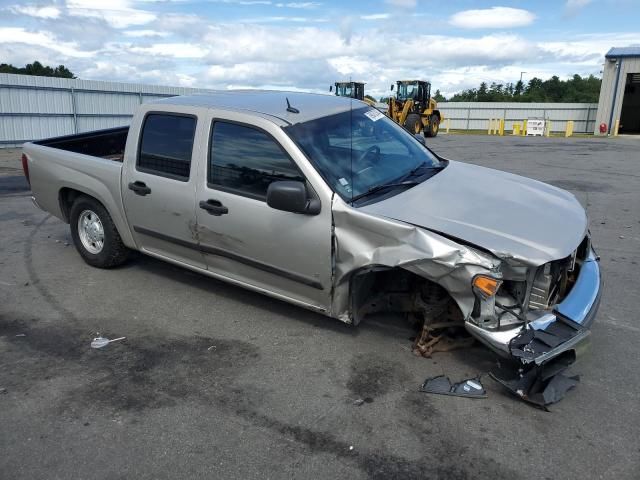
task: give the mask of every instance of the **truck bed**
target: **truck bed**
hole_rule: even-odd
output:
[[[83,133],[52,138],[40,141],[34,142],[34,144],[106,159],[121,162],[123,161],[125,148],[129,127],[125,126]]]

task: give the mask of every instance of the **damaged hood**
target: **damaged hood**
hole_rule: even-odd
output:
[[[438,174],[418,185],[394,196],[359,208],[360,211],[401,221],[460,239],[488,250],[502,258],[512,258],[531,265],[539,265],[568,256],[576,249],[586,233],[587,219],[584,209],[571,193],[535,180],[500,171],[474,165],[450,161],[448,166]]]

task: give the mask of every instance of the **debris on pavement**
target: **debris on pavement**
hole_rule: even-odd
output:
[[[476,398],[487,398],[486,392],[480,381],[480,377],[476,377],[452,384],[448,377],[442,375],[429,378],[421,385],[420,391],[427,393]]]
[[[91,348],[98,349],[102,348],[113,342],[123,340],[127,337],[121,337],[113,339],[109,339],[105,337],[103,337],[98,334],[99,336],[95,337],[92,341],[91,344]]]
[[[16,334],[15,337],[26,337],[26,334],[22,333],[18,334]]]
[[[568,376],[563,373],[576,359],[571,355],[560,356],[556,361],[537,366],[515,368],[502,367],[496,372],[491,372],[490,376],[513,394],[525,401],[546,410],[547,406],[558,402],[564,398],[565,394],[579,383],[579,375]]]
[[[3,387],[0,387],[0,394],[5,394],[7,393],[7,389]]]
[[[370,397],[366,397],[364,398],[360,398],[356,399],[353,403],[353,405],[357,406],[361,406],[366,403],[372,403],[373,401],[374,400]]]

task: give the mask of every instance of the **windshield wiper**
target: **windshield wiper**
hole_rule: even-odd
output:
[[[410,178],[416,176],[416,175],[420,170],[437,171],[442,170],[446,166],[441,164],[433,166],[428,165],[427,162],[423,162],[409,172],[405,177],[406,178]]]
[[[370,188],[367,191],[355,196],[351,200],[352,203],[360,199],[385,189],[403,186],[414,186],[419,184],[421,182],[413,181],[405,181],[401,182],[394,182],[383,184],[378,185]]]

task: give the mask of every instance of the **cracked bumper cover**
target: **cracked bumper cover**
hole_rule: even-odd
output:
[[[568,296],[551,310],[538,311],[539,316],[531,320],[527,325],[500,331],[485,330],[470,321],[465,322],[469,333],[501,356],[515,358],[525,364],[541,365],[572,349],[576,354],[588,345],[591,325],[597,313],[601,298],[602,282],[599,265],[595,254],[592,249],[582,265],[577,280]]]

